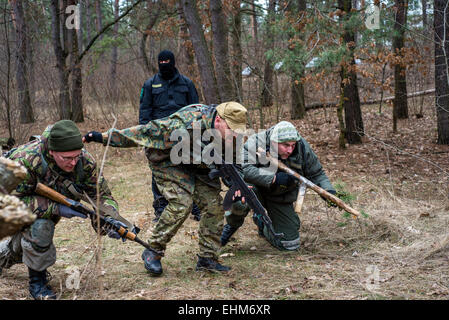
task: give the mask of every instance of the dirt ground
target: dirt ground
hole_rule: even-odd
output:
[[[301,248],[295,252],[279,252],[258,236],[255,226],[249,218],[221,253],[221,262],[233,268],[227,275],[194,272],[197,256],[198,222],[188,219],[169,245],[163,262],[164,274],[158,278],[150,277],[144,268],[141,256],[143,248],[135,243],[104,238],[98,240],[88,221],[80,219],[63,220],[58,224],[54,241],[57,248],[57,263],[48,269],[52,276],[51,284],[58,294],[58,299],[110,299],[117,300],[140,299],[270,299],[291,300],[302,299],[335,300],[417,299],[444,300],[449,299],[449,146],[436,145],[436,124],[435,113],[430,103],[422,119],[411,115],[409,119],[399,121],[398,133],[392,134],[391,108],[379,115],[376,106],[363,106],[365,133],[362,145],[350,145],[344,150],[338,150],[338,125],[334,109],[310,110],[305,119],[294,122],[302,136],[311,144],[332,182],[342,187],[354,197],[350,205],[368,215],[357,219],[349,218],[337,209],[327,207],[318,195],[308,190],[301,216]],[[151,174],[141,149],[109,149],[104,166],[104,173],[114,196],[119,203],[121,214],[141,227],[140,238],[147,239],[153,225],[152,197],[150,192]],[[0,299],[30,300],[25,265],[16,265],[4,271],[0,279]],[[80,126],[82,132],[108,129],[107,121],[88,120]],[[129,111],[119,115],[117,127],[122,128],[133,125],[129,119],[136,118]],[[101,162],[105,147],[88,144],[87,148]],[[28,131],[38,134],[48,123],[31,126]]]

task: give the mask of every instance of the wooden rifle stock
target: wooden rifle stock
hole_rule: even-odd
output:
[[[51,188],[41,183],[37,183],[35,190],[36,193],[47,198],[59,203],[67,206],[74,210],[85,214],[90,216],[91,218],[96,219],[97,215],[95,211],[91,209],[79,202],[73,200],[63,195]],[[115,231],[122,237],[138,243],[145,247],[145,248],[150,249],[149,245],[137,237],[137,235],[123,227],[119,227],[113,226]],[[101,222],[107,224],[112,225],[100,215],[99,217]]]

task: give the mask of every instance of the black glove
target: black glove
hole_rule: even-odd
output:
[[[118,228],[122,227],[126,229],[128,228],[127,225],[117,220],[110,217],[105,217],[104,220],[106,220],[109,224],[113,225]],[[105,229],[106,229],[107,235],[111,238],[116,239],[120,239],[121,237],[119,233],[111,228],[110,227],[108,228],[106,223],[104,230]],[[123,238],[123,242],[127,239]]]
[[[103,143],[103,138],[102,133],[95,131],[90,131],[83,137],[83,141],[88,143],[92,142]]]
[[[282,187],[286,187],[292,184],[295,180],[295,178],[291,175],[287,173],[283,172],[278,172],[277,174],[276,172],[276,177],[274,183],[272,184],[277,185]]]

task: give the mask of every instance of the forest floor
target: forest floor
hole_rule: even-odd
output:
[[[361,145],[350,145],[344,150],[338,149],[338,125],[334,109],[310,110],[304,120],[293,121],[301,134],[312,145],[332,183],[344,187],[354,198],[350,204],[356,209],[364,211],[368,215],[357,219],[348,218],[337,209],[328,207],[313,191],[308,190],[301,215],[301,248],[294,252],[279,252],[256,234],[256,228],[250,217],[221,253],[221,262],[233,268],[227,275],[195,272],[198,248],[198,223],[189,217],[170,244],[162,261],[164,270],[163,276],[156,278],[148,276],[141,259],[142,247],[130,241],[124,243],[105,237],[98,241],[89,221],[80,219],[63,219],[57,226],[54,240],[57,250],[57,263],[48,269],[52,276],[51,284],[57,292],[59,299],[319,299],[389,299],[449,299],[449,146],[436,145],[436,124],[435,113],[429,105],[421,119],[411,115],[409,119],[399,121],[397,134],[392,133],[391,108],[379,115],[377,106],[363,106],[363,118],[366,132]],[[113,195],[119,203],[121,215],[137,224],[142,230],[138,237],[148,239],[153,223],[152,195],[150,191],[151,173],[141,149],[115,149],[109,148],[104,166],[104,173]],[[0,279],[0,299],[29,299],[26,266],[20,264],[2,272]],[[86,121],[79,125],[83,133],[92,130],[105,131],[109,125],[105,120],[92,119],[97,112],[91,110]],[[119,115],[117,127],[122,128],[135,124],[129,119],[136,119],[135,110],[125,111]],[[104,147],[90,144],[86,147],[101,163]],[[48,123],[43,122],[27,129],[30,133],[39,134]],[[79,288],[76,282],[77,271],[80,276]],[[267,121],[267,127],[275,123]]]

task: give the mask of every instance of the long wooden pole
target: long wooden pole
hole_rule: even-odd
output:
[[[298,179],[302,183],[303,183],[309,188],[313,190],[321,196],[331,201],[344,210],[351,214],[356,218],[360,216],[359,212],[348,205],[340,199],[334,195],[328,192],[315,184],[309,180],[303,177],[293,170],[291,169],[281,162],[274,158],[267,152],[267,159],[271,162],[278,168],[283,171],[293,176]],[[258,151],[263,151],[262,149]]]

